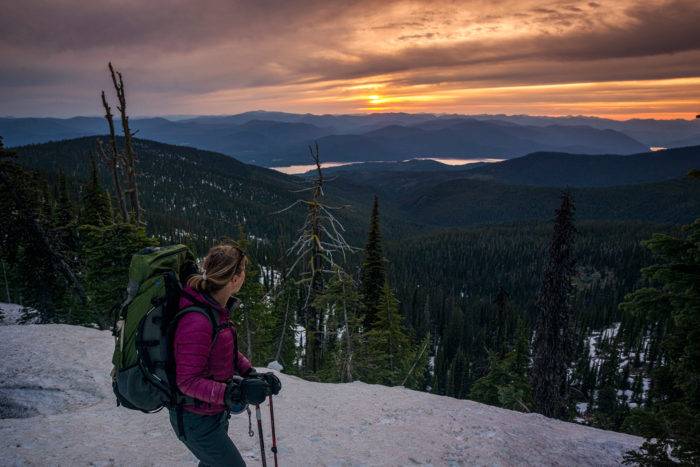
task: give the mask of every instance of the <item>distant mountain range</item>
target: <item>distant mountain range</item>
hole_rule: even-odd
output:
[[[504,115],[477,115],[473,117],[478,119],[507,121],[519,124],[536,126],[551,125],[583,125],[599,129],[610,129],[622,132],[649,147],[664,147],[668,148],[700,145],[700,120],[677,120],[633,119],[621,121],[592,117],[577,116],[573,117],[544,117],[521,115],[508,116]]]
[[[319,115],[256,111],[229,116],[210,116],[170,120],[165,118],[132,118],[131,124],[138,137],[171,144],[184,145],[219,152],[246,162],[267,167],[309,163],[308,144],[318,140],[323,161],[354,161],[401,160],[417,157],[450,157],[455,158],[486,157],[510,159],[538,151],[586,154],[633,154],[645,151],[651,146],[667,147],[700,143],[700,123],[693,121],[630,120],[625,122],[585,117],[552,118],[548,117],[485,115],[476,116],[392,113],[361,115]],[[106,133],[106,122],[100,117],[76,117],[67,119],[47,118],[0,118],[0,133],[9,147],[101,134]]]

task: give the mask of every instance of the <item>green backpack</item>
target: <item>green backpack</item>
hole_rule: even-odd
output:
[[[113,357],[112,384],[118,405],[148,413],[157,411],[164,407],[174,407],[181,404],[198,402],[179,391],[176,386],[172,342],[177,321],[187,312],[194,311],[205,314],[213,325],[213,337],[218,326],[217,314],[210,305],[189,296],[194,301],[202,306],[195,306],[179,311],[179,301],[184,291],[183,286],[189,276],[198,272],[194,256],[184,244],[162,247],[148,247],[133,256],[130,264],[129,277],[125,300],[116,309],[113,331],[115,346]]]

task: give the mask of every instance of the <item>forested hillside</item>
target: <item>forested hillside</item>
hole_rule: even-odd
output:
[[[392,215],[397,214],[407,221],[442,227],[453,227],[519,221],[544,220],[549,219],[559,194],[564,187],[552,186],[542,187],[485,180],[470,175],[470,171],[436,170],[424,172],[414,171],[375,171],[349,170],[336,172],[333,182],[329,184],[328,193],[359,201],[368,193],[374,192],[379,194]],[[577,215],[579,219],[602,220],[641,220],[653,222],[687,222],[700,215],[700,192],[697,184],[684,178],[645,184],[604,187],[585,187],[573,188],[572,192],[577,200]]]
[[[235,231],[238,223],[245,223],[249,234],[270,243],[270,247],[259,245],[266,255],[279,254],[282,243],[290,241],[295,235],[295,230],[304,214],[303,208],[299,207],[277,214],[272,213],[284,208],[301,196],[294,192],[304,187],[300,179],[269,169],[243,163],[233,158],[208,151],[135,139],[134,143],[139,157],[139,166],[144,206],[149,213],[148,232],[167,236],[173,242],[185,241],[194,244],[202,251],[214,238]],[[25,146],[17,149],[17,162],[28,168],[41,171],[55,181],[60,170],[70,180],[68,189],[74,198],[78,196],[80,181],[88,177],[90,170],[90,158],[98,152],[97,137],[88,137],[51,143]],[[371,193],[365,193],[364,199],[355,199],[351,207],[338,214],[346,221],[348,237],[357,241],[364,237],[371,200]],[[109,186],[111,179],[107,170],[100,170],[100,180],[104,186]],[[405,229],[400,219],[394,219],[396,229],[387,229],[388,236]],[[344,199],[331,198],[332,202],[343,203]]]
[[[585,187],[610,186],[646,183],[679,178],[700,165],[700,145],[625,156],[605,155],[584,155],[560,153],[533,153],[524,157],[478,167],[471,172],[473,176],[500,181],[506,183],[542,186],[562,186]]]
[[[495,163],[476,163],[464,165],[446,165],[436,161],[415,159],[402,162],[381,162],[346,165],[328,168],[326,172],[332,174],[341,173],[348,174],[352,173],[355,177],[364,177],[366,173],[374,173],[388,171],[398,171],[447,172],[435,174],[423,175],[434,180],[449,180],[455,178],[471,178],[487,181],[496,181],[508,184],[553,187],[600,187],[648,183],[681,178],[700,164],[700,145],[624,156],[606,155],[584,155],[578,154],[537,152],[521,157]]]

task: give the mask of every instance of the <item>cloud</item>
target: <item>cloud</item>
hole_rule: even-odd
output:
[[[700,76],[700,3],[695,0],[590,2],[555,0],[544,7],[536,0],[505,0],[496,4],[485,0],[420,2],[414,1],[309,1],[153,0],[111,0],[102,2],[22,0],[0,14],[0,49],[3,71],[0,75],[0,113],[55,114],[96,113],[94,95],[107,86],[106,61],[113,60],[123,71],[134,100],[139,99],[142,113],[204,113],[224,110],[211,97],[220,96],[233,113],[256,101],[292,110],[313,111],[320,109],[353,110],[351,102],[340,100],[353,85],[380,83],[385,93],[430,95],[450,90],[573,83],[669,79]],[[517,107],[519,99],[513,94],[511,104]],[[575,108],[575,96],[569,96]]]

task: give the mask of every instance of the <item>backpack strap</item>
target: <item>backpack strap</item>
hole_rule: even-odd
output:
[[[179,323],[180,319],[190,312],[197,312],[206,316],[209,320],[212,327],[212,343],[220,327],[215,311],[212,307],[193,305],[183,309],[176,313],[170,323],[171,329],[171,341],[174,345],[174,338],[175,332]],[[180,392],[175,382],[174,359],[174,347],[171,351],[173,362],[173,373],[172,378],[174,390],[174,405],[178,408],[185,404],[192,405],[199,405],[203,402]]]
[[[215,318],[212,323],[216,322],[214,332],[217,332],[225,328],[230,327],[232,328],[234,339],[233,364],[234,374],[239,374],[238,361],[238,335],[237,331],[229,320],[227,320],[223,323],[218,323],[218,318]],[[191,300],[193,303],[200,304],[208,310],[213,310],[214,305],[204,302],[199,298],[194,296],[182,288],[181,294]]]
[[[239,374],[238,361],[238,344],[237,333],[233,325],[230,320],[226,320],[221,324],[218,319],[218,312],[212,304],[204,302],[198,298],[181,289],[181,294],[185,296],[196,304],[187,307],[179,311],[173,318],[171,322],[173,337],[172,341],[174,341],[174,333],[180,319],[186,314],[190,312],[198,312],[207,316],[212,326],[212,342],[219,331],[228,328],[232,328],[234,340],[233,359],[233,364],[234,374]],[[200,405],[202,401],[183,394],[175,387],[175,405],[179,408],[184,404],[188,404]]]
[[[215,335],[215,333],[220,327],[220,326],[216,312],[212,307],[204,307],[196,305],[192,305],[185,308],[176,313],[172,320],[173,330],[174,331],[178,324],[180,319],[186,314],[190,312],[198,312],[206,316],[209,320],[212,326],[212,340]]]

